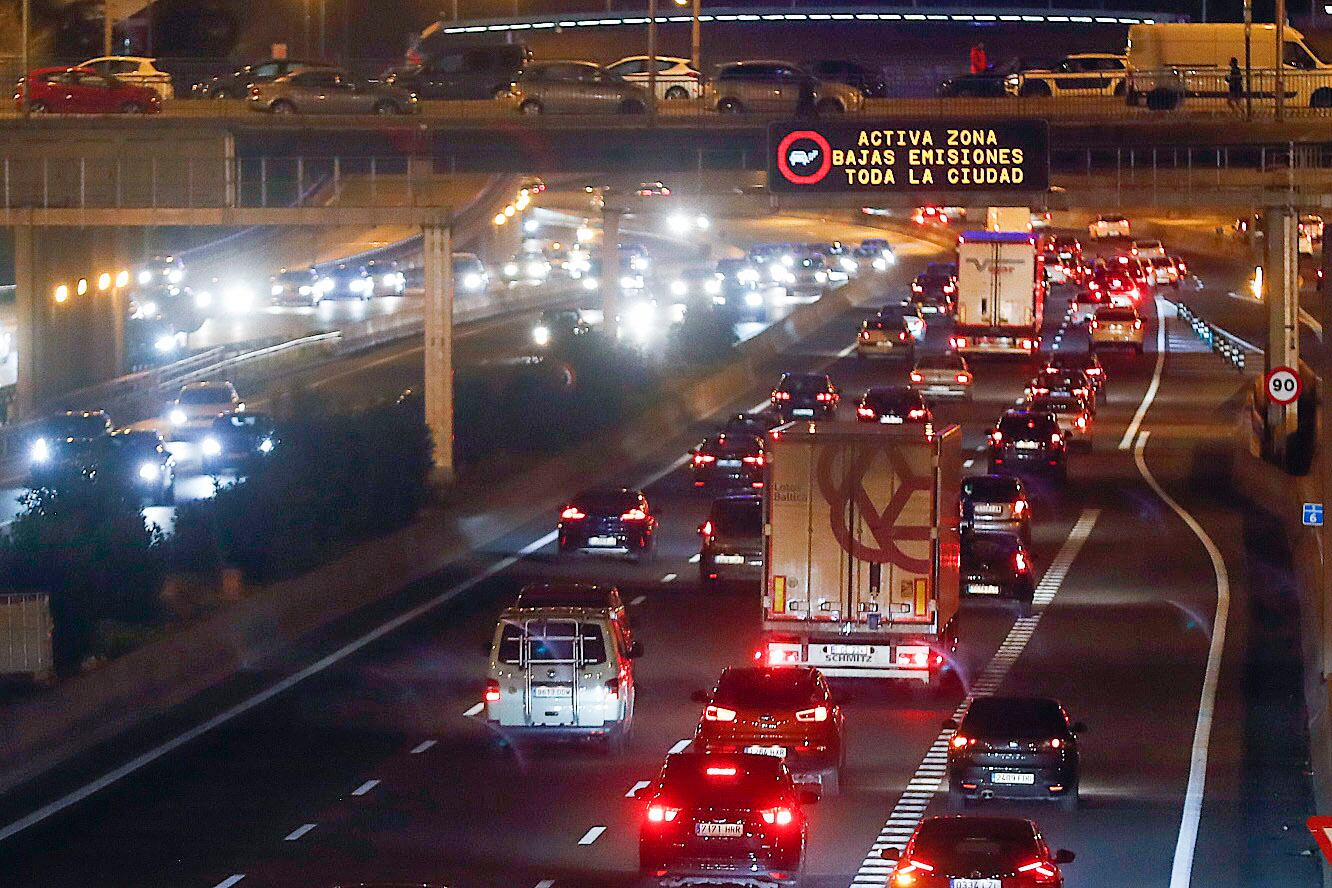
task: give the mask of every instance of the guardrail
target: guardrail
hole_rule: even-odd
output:
[[[1248,346],[1233,335],[1201,318],[1183,302],[1175,303],[1177,316],[1188,324],[1201,341],[1208,345],[1212,351],[1224,359],[1237,371],[1242,373],[1246,369]]]

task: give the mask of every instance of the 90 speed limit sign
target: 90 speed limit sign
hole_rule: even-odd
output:
[[[1299,397],[1301,390],[1301,383],[1298,373],[1290,367],[1281,366],[1272,369],[1265,375],[1265,388],[1268,399],[1277,405],[1287,405],[1296,401]]]

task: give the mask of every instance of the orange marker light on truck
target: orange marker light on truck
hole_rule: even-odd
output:
[[[784,576],[774,576],[773,581],[774,612],[780,613],[784,613],[786,609],[786,594],[787,578]]]

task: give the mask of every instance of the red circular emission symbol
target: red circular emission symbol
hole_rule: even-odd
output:
[[[1280,366],[1274,368],[1267,373],[1264,380],[1264,387],[1269,400],[1279,405],[1287,405],[1295,402],[1299,398],[1302,388],[1301,380],[1297,371],[1287,366]]]
[[[826,177],[831,167],[831,148],[827,139],[817,131],[807,130],[797,130],[786,135],[780,142],[777,148],[777,162],[779,171],[789,182],[799,185],[811,185],[819,182]],[[804,175],[796,173],[791,167],[789,161],[789,154],[793,145],[800,140],[810,140],[817,146],[820,158],[819,166],[814,172]]]

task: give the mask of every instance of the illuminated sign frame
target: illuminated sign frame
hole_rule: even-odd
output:
[[[768,176],[770,191],[785,193],[820,192],[848,193],[975,192],[1042,192],[1049,189],[1049,123],[1041,119],[826,120],[774,123],[769,127]]]

